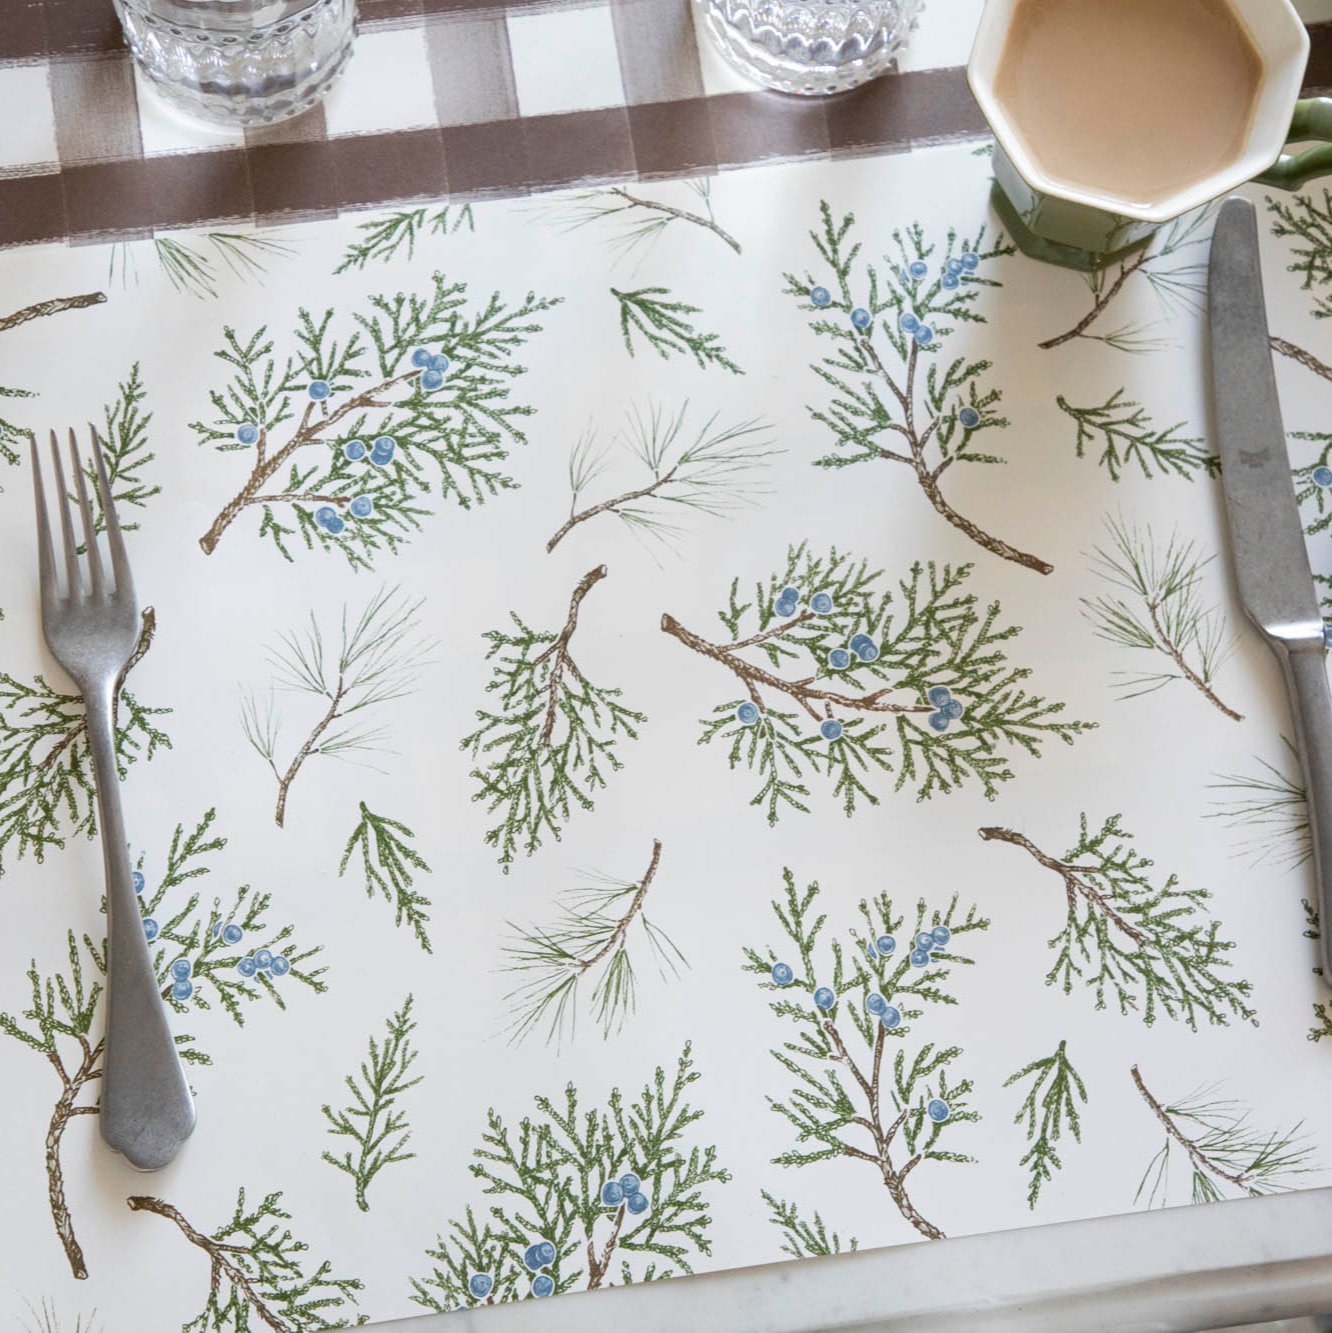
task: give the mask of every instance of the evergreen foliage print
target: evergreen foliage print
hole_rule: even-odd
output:
[[[1229,955],[1236,946],[1221,935],[1222,925],[1208,909],[1209,891],[1181,886],[1178,876],[1157,871],[1152,860],[1139,852],[1117,813],[1098,824],[1082,814],[1075,844],[1062,855],[1050,855],[1023,833],[1010,828],[988,827],[978,830],[981,840],[1006,844],[1025,852],[1037,865],[1057,879],[1065,916],[1060,929],[1047,941],[1056,958],[1045,979],[1047,986],[1059,986],[1067,996],[1077,987],[1091,991],[1098,1009],[1114,1004],[1122,1015],[1139,1014],[1148,1026],[1162,1016],[1183,1023],[1196,1032],[1199,1021],[1224,1026],[1233,1020],[1257,1024],[1256,1013],[1249,1003],[1252,983],[1234,976]]]
[[[999,538],[956,509],[946,497],[944,479],[954,467],[1003,464],[995,438],[1010,425],[1001,412],[1002,391],[989,383],[991,361],[948,354],[946,346],[959,324],[988,322],[975,307],[980,290],[1002,285],[988,274],[992,261],[1015,252],[1004,239],[962,238],[950,230],[942,248],[917,225],[891,233],[892,253],[882,268],[861,259],[862,242],[853,239],[854,213],[837,220],[826,201],[821,204],[821,226],[809,234],[818,258],[817,268],[785,274],[785,292],[809,315],[811,331],[831,348],[811,368],[832,395],[810,409],[811,417],[833,435],[833,451],[815,460],[818,467],[843,468],[869,463],[905,468],[937,514],[989,553],[1044,575],[1053,571],[1050,563]]]
[[[281,1205],[281,1190],[262,1196],[257,1204],[248,1203],[246,1190],[240,1187],[231,1217],[210,1233],[199,1230],[177,1207],[153,1195],[130,1196],[125,1202],[132,1211],[154,1215],[174,1224],[185,1241],[202,1252],[209,1260],[209,1279],[202,1310],[182,1326],[182,1333],[318,1333],[368,1323],[368,1316],[355,1314],[354,1307],[363,1284],[359,1279],[335,1277],[329,1260],[313,1265],[307,1256],[309,1246],[297,1238],[288,1224],[292,1216]]]
[[[717,614],[727,634],[711,640],[664,614],[660,628],[684,648],[725,670],[739,694],[719,702],[701,724],[700,744],[724,747],[731,769],[746,769],[760,784],[751,801],[774,825],[785,812],[811,810],[812,782],[821,782],[849,817],[864,805],[878,805],[879,789],[912,790],[920,801],[974,784],[989,798],[1013,776],[1012,758],[1020,753],[1036,758],[1053,739],[1069,743],[1094,724],[1064,718],[1064,705],[1027,689],[1030,670],[1010,663],[1006,648],[1020,630],[1004,623],[999,603],[982,606],[966,586],[973,567],[916,563],[892,588],[883,571],[836,549],[821,555],[804,543],[791,548],[778,572],[746,591],[738,578],[732,580],[726,607]]]
[[[757,977],[788,1037],[770,1052],[790,1082],[790,1092],[768,1103],[794,1132],[794,1145],[772,1160],[780,1166],[805,1167],[836,1158],[862,1162],[878,1177],[894,1210],[920,1235],[935,1240],[946,1234],[916,1199],[942,1166],[965,1164],[975,1160],[955,1146],[961,1127],[981,1119],[971,1105],[972,1081],[954,1070],[963,1050],[918,1038],[915,1024],[929,1022],[940,1008],[958,1003],[949,986],[953,968],[973,965],[962,936],[986,930],[991,923],[973,907],[962,910],[955,895],[941,910],[920,899],[909,916],[897,910],[887,893],[859,903],[859,919],[845,924],[850,947],[824,934],[827,921],[817,883],[800,890],[790,869],[784,871],[785,893],[771,905],[784,938],[777,948],[744,948],[744,970]],[[788,1243],[809,1247],[828,1235],[817,1214],[811,1232],[802,1228],[793,1209],[769,1197],[775,1220],[788,1234]]]
[[[161,995],[181,1022],[219,1008],[241,1028],[253,1005],[269,1001],[284,1010],[292,987],[303,986],[318,994],[326,990],[318,947],[301,943],[293,925],[272,925],[272,896],[244,885],[209,902],[194,881],[213,873],[211,861],[227,843],[213,828],[215,812],[209,809],[193,827],[177,826],[155,885],[148,882],[142,856],[132,874]],[[44,1158],[51,1220],[75,1278],[87,1278],[88,1270],[65,1197],[61,1150],[64,1134],[74,1118],[99,1114],[96,1096],[103,1070],[102,1003],[107,965],[106,941],[68,931],[64,961],[40,968],[35,958],[28,967],[28,1006],[18,1013],[0,1011],[0,1033],[43,1056],[56,1073],[59,1090],[46,1130]],[[191,1065],[210,1065],[211,1059],[194,1034],[178,1030],[175,1039],[180,1057]]]
[[[217,355],[231,376],[209,394],[211,411],[192,424],[201,445],[245,456],[248,475],[199,540],[210,556],[234,521],[251,512],[258,517],[257,533],[289,561],[301,550],[340,551],[353,568],[368,568],[381,554],[396,552],[438,507],[452,503],[466,510],[518,485],[503,469],[512,448],[527,441],[520,424],[534,409],[512,400],[513,384],[526,370],[515,358],[559,300],[529,294],[512,305],[495,293],[483,302],[471,299],[466,286],[436,274],[424,294],[375,296],[346,323],[333,312],[301,310],[283,351],[265,325],[247,337],[228,327]]]
[[[556,1098],[536,1097],[533,1111],[513,1127],[493,1108],[469,1169],[489,1202],[455,1217],[426,1252],[430,1272],[412,1281],[412,1301],[434,1312],[660,1279],[692,1272],[697,1257],[710,1255],[711,1198],[731,1176],[718,1164],[716,1148],[702,1143],[695,1128],[704,1113],[689,1103],[690,1089],[700,1078],[687,1044],[672,1072],[659,1067],[636,1098],[613,1089],[604,1107],[587,1107],[572,1083]]]
[[[460,743],[478,765],[471,774],[478,787],[472,799],[484,803],[487,814],[498,819],[485,833],[485,843],[499,851],[499,863],[506,873],[519,853],[531,856],[549,836],[557,840],[574,809],[593,810],[596,794],[622,766],[622,743],[635,740],[646,716],[620,703],[621,689],[595,685],[576,664],[572,645],[584,599],[608,573],[605,565],[591,569],[573,589],[564,626],[557,632],[535,631],[511,611],[512,628],[487,632],[487,658],[493,665],[487,692],[497,697],[491,707],[477,711],[478,727]]]

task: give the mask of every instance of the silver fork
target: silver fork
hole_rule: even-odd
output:
[[[54,430],[50,442],[64,554],[63,590],[59,578],[37,445],[32,439],[43,635],[52,654],[76,684],[85,701],[105,868],[108,929],[106,1032],[100,1119],[103,1140],[141,1170],[156,1170],[170,1163],[195,1126],[195,1109],[169,1026],[133,886],[121,804],[113,719],[114,693],[138,641],[140,622],[131,573],[96,432],[90,426],[95,472],[111,565],[109,577],[103,565],[76,436],[69,431],[70,456],[86,554],[80,559],[68,490]]]

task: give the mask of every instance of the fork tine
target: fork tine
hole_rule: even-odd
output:
[[[132,596],[133,581],[108,477],[99,435],[93,425],[89,423],[97,480],[117,593],[124,596]]]
[[[85,546],[88,560],[92,595],[101,598],[105,589],[104,572],[97,540],[97,533],[88,495],[84,470],[75,433],[72,426],[69,430],[69,444],[83,526]]]
[[[69,511],[69,500],[56,434],[51,431],[51,449],[56,477],[56,485],[66,561],[67,597],[73,601],[82,596],[82,584],[77,555],[77,548]]]
[[[44,617],[54,605],[57,595],[54,554],[40,460],[35,435],[30,438],[38,543],[39,573],[39,585]],[[54,431],[51,438],[54,445]]]

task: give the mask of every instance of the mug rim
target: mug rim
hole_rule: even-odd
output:
[[[969,85],[1001,148],[1027,183],[1039,193],[1134,221],[1163,224],[1236,188],[1271,167],[1286,144],[1291,113],[1299,97],[1310,47],[1309,35],[1291,0],[1225,0],[1249,32],[1263,64],[1258,104],[1243,150],[1230,162],[1202,180],[1176,191],[1157,203],[1146,205],[1075,185],[1048,174],[1028,150],[994,87],[1012,15],[1019,0],[986,0],[966,71]],[[1248,19],[1261,13],[1269,39],[1261,41]],[[1281,36],[1294,40],[1294,50],[1279,50]]]

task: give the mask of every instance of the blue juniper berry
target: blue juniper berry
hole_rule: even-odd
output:
[[[470,1276],[467,1283],[469,1292],[475,1299],[481,1300],[488,1296],[493,1287],[493,1279],[490,1274],[478,1273]]]
[[[243,445],[249,446],[255,444],[259,437],[259,429],[252,423],[243,423],[236,429],[235,436],[236,440]]]
[[[920,326],[920,321],[914,313],[908,311],[903,313],[900,318],[899,323],[902,330],[909,334],[913,334]]]
[[[262,970],[270,967],[273,960],[273,955],[270,949],[264,948],[260,948],[254,952],[253,957],[256,967]]]
[[[625,1172],[619,1179],[619,1184],[624,1191],[626,1196],[638,1191],[641,1186],[641,1179],[635,1172]]]
[[[192,974],[192,964],[188,958],[181,958],[174,961],[171,965],[169,971],[172,978],[177,981],[188,980]]]
[[[852,654],[847,648],[839,647],[831,650],[828,655],[829,666],[835,670],[843,670],[850,666]]]
[[[851,312],[851,321],[854,327],[858,330],[863,331],[868,328],[872,321],[872,317],[869,311],[863,308],[858,307]]]
[[[647,1211],[649,1204],[648,1198],[640,1192],[631,1193],[626,1202],[626,1207],[630,1213],[637,1215]]]
[[[825,308],[831,304],[832,298],[831,294],[826,287],[820,286],[814,286],[809,293],[809,298],[812,304],[818,308]]]
[[[443,374],[447,372],[450,366],[450,360],[445,354],[435,354],[430,357],[427,369]]]
[[[229,922],[221,929],[221,939],[228,945],[238,944],[243,938],[244,933],[243,928],[233,922]]]
[[[602,1204],[608,1207],[616,1207],[624,1200],[625,1194],[623,1187],[616,1181],[608,1181],[603,1185],[600,1196]]]
[[[916,330],[914,336],[917,343],[922,346],[927,346],[932,343],[934,336],[933,330],[929,326],[923,325]]]
[[[327,381],[317,379],[310,382],[307,392],[311,400],[318,402],[328,399],[331,391]]]
[[[442,372],[434,369],[427,369],[420,376],[421,388],[428,392],[434,392],[443,386],[445,377]]]
[[[431,359],[431,354],[426,348],[417,348],[412,352],[410,360],[413,367],[420,369],[424,369],[429,366]]]
[[[886,957],[890,955],[894,952],[896,945],[894,937],[888,934],[883,934],[878,937],[876,941],[876,945],[880,954]]]
[[[546,1274],[538,1274],[532,1281],[531,1286],[532,1296],[540,1298],[549,1297],[554,1293],[555,1285],[553,1278]]]
[[[931,932],[927,930],[918,933],[915,938],[914,947],[919,950],[928,950],[932,949],[934,942],[933,936]]]
[[[894,1029],[900,1026],[902,1019],[900,1010],[894,1006],[888,1005],[881,1016],[881,1022],[884,1027],[888,1029]]]
[[[357,439],[351,439],[343,445],[343,454],[348,461],[356,462],[366,458],[367,448],[363,440]]]
[[[836,995],[829,987],[819,987],[814,992],[813,999],[816,1006],[822,1010],[826,1011],[832,1008],[836,1002]]]
[[[254,976],[258,970],[253,956],[244,956],[237,963],[237,970],[242,977],[249,978]]]
[[[940,948],[947,946],[951,939],[951,931],[948,927],[940,925],[933,928],[930,933],[932,937],[933,945]]]
[[[929,726],[938,733],[942,733],[948,730],[950,719],[943,711],[938,711],[929,715],[928,720]]]
[[[828,615],[834,610],[834,600],[831,595],[825,592],[818,592],[810,600],[810,609],[819,615]]]
[[[924,968],[928,966],[930,962],[930,953],[923,949],[913,949],[910,958],[911,965],[917,968]]]
[[[941,708],[949,702],[952,696],[949,687],[936,686],[930,688],[927,692],[927,698],[930,703],[937,708]]]
[[[870,992],[865,998],[865,1007],[868,1012],[877,1016],[881,1016],[888,1010],[888,1002],[880,992]]]
[[[778,962],[771,968],[771,979],[777,985],[783,987],[790,985],[794,978],[793,969],[786,963]]]
[[[289,960],[283,955],[274,955],[270,965],[270,971],[272,976],[279,977],[286,975],[290,970],[291,965]]]
[[[924,278],[928,273],[928,266],[923,260],[918,260],[911,263],[910,268],[910,273],[913,278]]]
[[[189,978],[174,981],[171,990],[172,999],[182,1002],[187,1000],[193,995],[193,985]]]
[[[736,712],[737,720],[744,726],[754,725],[758,720],[760,711],[757,705],[751,701],[745,701],[738,706]]]
[[[965,429],[973,429],[979,424],[981,419],[980,414],[974,407],[966,406],[961,409],[958,414],[958,420]]]
[[[947,1103],[940,1099],[936,1098],[930,1100],[927,1105],[926,1111],[931,1121],[937,1124],[943,1124],[950,1116],[950,1109]]]
[[[974,252],[966,252],[961,257],[962,266],[969,272],[974,272],[979,266],[979,256]]]
[[[348,507],[351,514],[358,519],[364,519],[370,517],[375,509],[372,498],[367,495],[361,495],[352,499]]]
[[[1314,468],[1311,476],[1315,484],[1321,488],[1332,487],[1332,468],[1321,465]]]
[[[840,739],[843,733],[843,724],[835,719],[827,719],[820,725],[820,733],[823,738],[831,742]]]
[[[145,878],[139,870],[133,870],[131,876],[133,889],[136,894],[142,894],[146,886]]]
[[[153,942],[157,937],[159,932],[159,925],[152,917],[143,918],[143,926],[146,939],[149,943]]]

